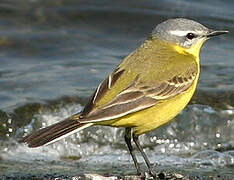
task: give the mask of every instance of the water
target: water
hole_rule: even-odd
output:
[[[119,175],[135,173],[134,167],[123,140],[123,129],[118,129],[106,127],[92,127],[52,145],[35,149],[30,149],[15,141],[26,133],[61,120],[82,109],[88,97],[107,74],[127,55],[141,44],[157,23],[172,17],[185,17],[194,19],[214,29],[222,29],[231,31],[228,35],[218,37],[208,41],[203,48],[201,53],[202,65],[202,73],[197,93],[192,102],[178,117],[176,121],[145,135],[140,138],[146,152],[154,164],[154,168],[160,170],[177,171],[191,175],[217,175],[234,178],[233,168],[234,164],[234,52],[233,44],[234,22],[234,4],[231,0],[221,1],[216,0],[200,1],[149,1],[80,1],[71,0],[61,1],[26,0],[22,1],[0,1],[0,98],[0,177],[21,178],[25,177],[64,176],[70,177],[76,174],[86,172],[96,172],[102,174],[115,174]],[[143,160],[139,157],[144,169]]]

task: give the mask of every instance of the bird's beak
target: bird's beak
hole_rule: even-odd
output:
[[[215,36],[222,35],[222,34],[226,34],[230,31],[227,31],[223,30],[225,31],[220,31],[210,30],[206,35],[207,39],[208,38]]]

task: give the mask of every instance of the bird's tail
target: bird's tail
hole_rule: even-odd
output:
[[[78,114],[75,115],[62,121],[49,126],[41,129],[23,138],[20,142],[23,142],[28,144],[28,146],[33,148],[36,147],[49,144],[59,140],[74,133],[79,131],[92,125],[94,123],[81,123],[77,120],[79,116],[79,114],[77,115]],[[72,118],[75,116],[76,116],[76,118]]]

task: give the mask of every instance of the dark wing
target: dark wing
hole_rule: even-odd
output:
[[[89,109],[83,112],[89,112],[85,116],[84,122],[95,122],[114,119],[148,108],[155,105],[158,102],[165,99],[171,98],[186,91],[193,83],[197,75],[196,70],[188,72],[189,74],[179,76],[175,76],[168,80],[157,84],[151,85],[147,85],[143,82],[140,81],[139,76],[137,76],[131,84],[116,96],[111,101],[100,108]],[[109,80],[111,79],[109,77],[99,86],[93,96],[91,104],[96,101],[94,100],[101,97],[101,92],[105,92],[105,89],[109,87],[111,88]]]
[[[89,101],[86,105],[82,113],[82,116],[85,116],[89,114],[93,109],[96,103],[97,102],[105,95],[107,91],[111,89],[115,83],[121,76],[123,74],[124,70],[119,70],[117,67],[114,72],[107,77],[102,83],[100,83],[91,97]]]

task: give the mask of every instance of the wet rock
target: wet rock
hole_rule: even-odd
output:
[[[14,121],[14,126],[17,127],[21,127],[26,125],[30,123],[32,119],[33,116],[40,111],[44,110],[43,109],[43,105],[38,103],[31,103],[33,104],[28,104],[17,108],[15,109],[13,114],[14,118],[14,119],[18,119]]]
[[[8,117],[7,113],[4,113],[6,112],[0,110],[0,123],[1,121],[0,126],[0,140],[6,140],[8,137]]]
[[[217,177],[211,177],[213,176],[206,177],[198,176],[188,177],[178,173],[171,174],[161,173],[158,173],[156,178],[152,177],[146,177],[134,175],[127,175],[122,177],[114,176],[104,176],[97,174],[88,174],[78,175],[71,178],[71,180],[231,180],[231,179],[223,177],[215,176]],[[58,178],[54,178],[57,180],[67,180],[69,179]]]
[[[116,180],[119,178],[115,176],[109,176],[107,177],[96,174],[85,174],[85,177],[83,177],[87,180],[95,180],[93,179],[100,180]]]

